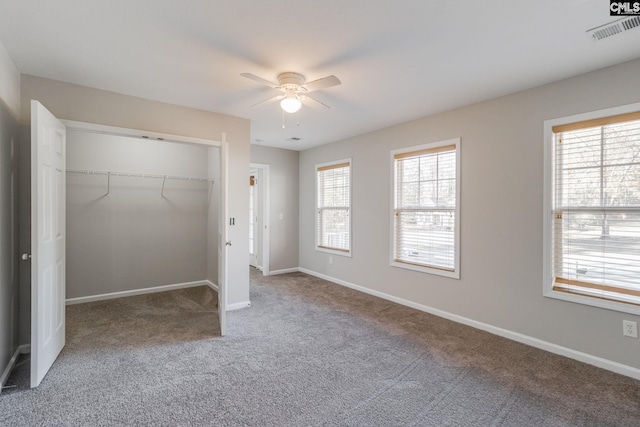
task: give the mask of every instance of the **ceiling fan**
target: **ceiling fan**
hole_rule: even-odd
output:
[[[283,72],[277,76],[278,83],[272,82],[250,73],[242,73],[241,76],[275,89],[282,91],[282,93],[273,97],[255,104],[251,107],[280,100],[280,106],[285,112],[294,113],[300,109],[303,101],[309,99],[329,109],[330,107],[308,94],[323,89],[342,84],[336,76],[332,75],[305,83],[305,77],[299,73],[291,72]]]

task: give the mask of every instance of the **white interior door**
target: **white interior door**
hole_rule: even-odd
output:
[[[37,387],[44,377],[65,345],[65,189],[66,127],[38,101],[31,101],[31,246],[32,253],[31,282],[31,387]]]
[[[222,336],[226,335],[227,277],[227,251],[232,242],[228,240],[228,229],[229,225],[228,204],[228,146],[225,135],[223,133],[222,140],[220,160],[221,166],[220,206],[219,215],[218,242],[218,306],[220,330]]]

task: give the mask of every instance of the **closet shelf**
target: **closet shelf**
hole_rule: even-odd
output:
[[[143,178],[170,179],[189,181],[208,182],[214,183],[214,180],[209,178],[188,176],[172,175],[152,174],[106,171],[83,170],[75,169],[67,169],[66,172],[68,173],[92,175],[115,176]]]

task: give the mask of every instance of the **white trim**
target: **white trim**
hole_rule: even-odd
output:
[[[315,199],[314,225],[315,239],[315,245],[314,249],[317,251],[329,253],[340,256],[347,257],[352,257],[353,233],[353,162],[352,158],[346,158],[344,159],[317,164],[314,166],[315,184],[315,189],[314,193]],[[349,250],[347,251],[329,248],[320,246],[320,242],[318,240],[318,219],[317,217],[319,208],[318,205],[318,169],[323,167],[336,165],[348,162],[349,166],[349,229]]]
[[[266,165],[261,166],[262,172],[262,184],[258,183],[262,191],[263,201],[262,211],[263,217],[263,232],[262,241],[263,245],[262,252],[262,264],[261,269],[264,275],[269,275],[270,269],[270,230],[271,226],[270,219],[270,165],[266,164]]]
[[[602,358],[555,344],[529,336],[481,322],[424,305],[408,300],[377,291],[300,267],[299,271],[352,289],[378,297],[459,323],[478,329],[540,349],[585,363],[629,377],[640,380],[640,369]]]
[[[583,304],[611,310],[626,313],[637,315],[640,315],[640,306],[634,304],[630,304],[609,300],[602,299],[598,297],[591,297],[584,295],[562,292],[551,289],[549,290],[545,289],[543,293],[544,296],[569,302]],[[548,282],[552,284],[552,280]]]
[[[2,387],[4,387],[11,373],[20,354],[26,354],[30,353],[30,344],[24,344],[26,345],[21,345],[17,347],[14,353],[0,377],[0,395],[2,392]]]
[[[245,301],[243,302],[231,304],[227,304],[226,311],[232,311],[250,307],[251,306],[251,302],[249,301]]]
[[[218,292],[219,290],[219,289],[218,285],[214,283],[209,280],[206,280],[204,281],[207,286],[211,287],[214,291]]]
[[[146,294],[161,292],[178,289],[200,286],[207,286],[214,287],[215,285],[211,282],[207,280],[200,280],[202,281],[197,281],[174,284],[151,287],[133,290],[124,291],[80,297],[66,299],[66,305],[71,305],[84,303],[132,296]]]
[[[460,279],[460,273],[461,269],[460,262],[461,210],[461,138],[457,137],[446,140],[413,146],[396,149],[390,151],[390,195],[391,199],[390,204],[390,231],[389,262],[391,266],[455,279]],[[455,144],[456,160],[456,194],[454,244],[454,261],[455,269],[452,271],[435,268],[425,265],[418,265],[396,261],[395,258],[395,232],[396,184],[395,155],[398,154],[446,146]]]
[[[554,148],[552,127],[560,125],[633,112],[640,111],[640,102],[626,105],[578,114],[544,121],[544,159],[543,242],[543,296],[555,299],[597,307],[630,314],[640,315],[640,306],[626,303],[557,291],[553,289],[554,280],[553,273],[553,258],[552,245],[554,197],[553,189],[554,183],[553,169]]]
[[[298,267],[293,267],[295,268],[291,268],[276,270],[270,271],[269,275],[273,276],[274,275],[278,275],[296,272],[298,272],[300,271]]]
[[[188,143],[220,147],[222,144],[220,141],[177,135],[156,132],[136,129],[124,128],[93,123],[82,122],[62,119],[60,121],[70,130],[114,135],[137,138],[141,138],[146,137],[151,140],[157,139],[167,142]]]
[[[248,175],[249,179],[249,193],[250,205],[249,212],[250,215],[249,226],[253,220],[253,234],[250,235],[249,244],[249,264],[251,267],[258,268],[259,260],[262,256],[262,249],[259,244],[263,239],[262,232],[263,228],[261,224],[265,220],[262,216],[262,209],[259,203],[255,202],[260,199],[261,193],[260,185],[262,180],[261,171],[255,168],[250,167]],[[254,177],[254,185],[251,184],[251,178]]]
[[[6,383],[20,354],[21,354],[20,347],[18,347],[9,361],[1,376],[0,377],[0,395],[2,392],[2,388]]]

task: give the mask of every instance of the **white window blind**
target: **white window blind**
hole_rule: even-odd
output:
[[[317,181],[316,247],[320,249],[349,253],[351,248],[350,226],[351,192],[351,161],[343,161],[336,163],[316,166]]]
[[[393,157],[394,166],[393,261],[397,264],[412,265],[449,272],[458,271],[457,204],[458,175],[457,170],[457,144],[422,146],[420,150],[395,153]]]
[[[554,139],[554,168],[553,245],[552,250],[554,283],[553,290],[640,305],[640,112],[552,127]]]

